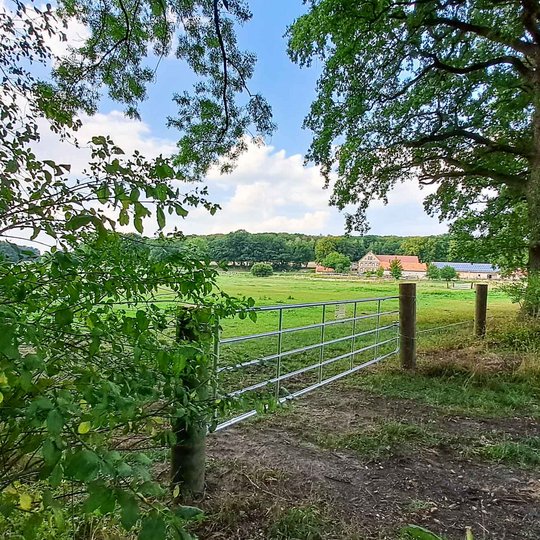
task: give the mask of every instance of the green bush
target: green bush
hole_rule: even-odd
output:
[[[265,263],[254,263],[251,269],[251,272],[254,276],[259,277],[267,277],[272,275],[273,273],[273,268],[271,264]]]
[[[337,252],[331,252],[322,262],[323,266],[334,269],[338,273],[344,273],[349,271],[351,267],[351,261],[349,257],[345,255],[341,254]]]
[[[440,269],[440,278],[444,280],[449,281],[454,280],[458,278],[458,276],[457,272],[454,267],[450,266],[444,266],[444,267]]]
[[[427,278],[433,280],[437,280],[441,278],[441,275],[440,270],[438,267],[431,263],[427,264],[427,269],[426,274]]]
[[[540,276],[536,274],[533,274],[528,277],[516,282],[506,284],[500,288],[507,294],[508,294],[513,302],[519,304],[524,315],[534,318],[540,317],[540,310],[538,298],[540,298]]]

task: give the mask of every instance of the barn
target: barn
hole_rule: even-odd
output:
[[[427,267],[425,263],[421,263],[417,256],[393,255],[379,255],[369,252],[358,262],[358,267],[357,271],[359,275],[364,275],[369,272],[376,272],[379,268],[383,268],[385,277],[390,275],[390,265],[393,260],[399,260],[402,270],[402,277],[413,279],[422,279],[426,277]]]
[[[496,266],[492,265],[489,263],[478,263],[444,262],[433,262],[434,265],[440,269],[446,266],[449,266],[455,269],[458,275],[459,279],[470,280],[481,280],[500,279],[501,275],[500,269]]]

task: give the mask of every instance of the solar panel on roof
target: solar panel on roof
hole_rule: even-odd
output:
[[[488,263],[478,263],[444,262],[433,262],[434,265],[439,268],[443,268],[444,266],[448,266],[453,267],[456,271],[460,272],[483,273],[495,272],[499,272],[499,268]]]

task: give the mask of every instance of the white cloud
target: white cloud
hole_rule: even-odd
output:
[[[58,58],[65,56],[68,54],[71,48],[76,49],[80,48],[90,36],[90,32],[85,25],[73,18],[69,18],[66,22],[65,26],[58,24],[58,33],[45,37],[45,41],[54,56]],[[46,10],[46,4],[42,4],[39,9]],[[66,39],[61,39],[62,37]]]
[[[213,232],[227,232],[239,229],[245,229],[252,232],[273,231],[319,234],[342,234],[344,227],[344,219],[337,209],[328,205],[330,192],[323,189],[323,178],[315,166],[304,166],[302,156],[298,154],[288,156],[284,150],[277,150],[271,146],[260,146],[250,145],[248,151],[240,157],[237,167],[230,175],[220,176],[217,170],[210,171],[208,182],[211,198],[218,199],[223,209],[211,219],[199,211],[194,211],[183,226],[185,232],[194,233]],[[425,214],[421,203],[428,191],[421,190],[415,182],[406,182],[396,186],[389,196],[389,206],[384,206],[382,202],[375,201],[367,214],[374,233],[407,235],[432,234],[445,231],[446,227]]]
[[[302,156],[298,154],[290,155],[271,146],[257,146],[250,143],[248,151],[240,157],[236,168],[230,175],[220,175],[217,169],[212,170],[207,178],[210,200],[221,204],[222,210],[212,217],[203,209],[194,209],[185,220],[171,221],[171,230],[175,225],[186,233],[216,233],[245,229],[252,232],[300,232],[312,234],[342,234],[344,227],[344,216],[328,204],[330,192],[322,188],[323,179],[315,166],[304,166]],[[445,231],[446,227],[424,213],[421,202],[427,192],[413,182],[400,184],[390,193],[388,206],[375,202],[367,213],[373,232],[379,234],[432,234]],[[171,155],[175,150],[175,141],[154,136],[148,124],[125,117],[120,111],[81,117],[83,126],[76,135],[81,144],[85,144],[95,135],[108,135],[128,154],[138,149],[144,156]],[[73,174],[80,174],[90,158],[88,147],[78,149],[68,143],[61,142],[55,134],[44,130],[44,135],[36,151],[40,157],[71,163]],[[146,234],[153,234],[157,227],[150,221]]]
[[[128,156],[137,150],[144,156],[150,158],[160,155],[168,156],[172,154],[176,148],[173,141],[153,136],[150,127],[146,123],[131,119],[118,111],[113,111],[107,114],[99,113],[92,116],[81,115],[82,126],[74,135],[79,143],[80,148],[69,142],[61,141],[59,137],[49,129],[46,121],[40,121],[41,140],[35,147],[36,154],[43,159],[51,159],[59,163],[68,163],[72,166],[71,170],[74,175],[81,174],[90,161],[90,150],[88,144],[93,136],[104,135],[109,135],[117,146],[121,147]]]

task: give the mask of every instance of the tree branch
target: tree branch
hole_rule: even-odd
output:
[[[227,97],[228,77],[228,59],[220,26],[219,9],[218,5],[220,0],[213,0],[214,24],[222,56],[223,70],[223,79],[222,96],[225,118],[225,123],[220,136],[220,140],[225,135],[229,127],[230,121],[230,116]]]
[[[520,59],[510,55],[505,55],[481,62],[476,63],[463,67],[453,66],[439,59],[436,54],[425,52],[423,55],[433,60],[433,66],[438,69],[456,74],[468,74],[477,71],[481,71],[497,65],[508,64],[513,66],[523,76],[528,77],[533,73]]]
[[[470,23],[447,17],[434,17],[433,19],[426,21],[426,25],[431,26],[440,25],[444,25],[466,33],[470,33],[507,46],[525,55],[532,55],[536,53],[536,47],[535,45],[516,38],[507,38],[494,29],[489,27]]]
[[[526,158],[531,158],[531,152],[520,149],[514,146],[502,143],[499,143],[481,135],[462,128],[455,128],[455,129],[441,133],[429,135],[418,140],[405,143],[405,146],[412,148],[420,148],[430,143],[442,142],[452,138],[460,137],[474,141],[498,152],[502,152]]]

